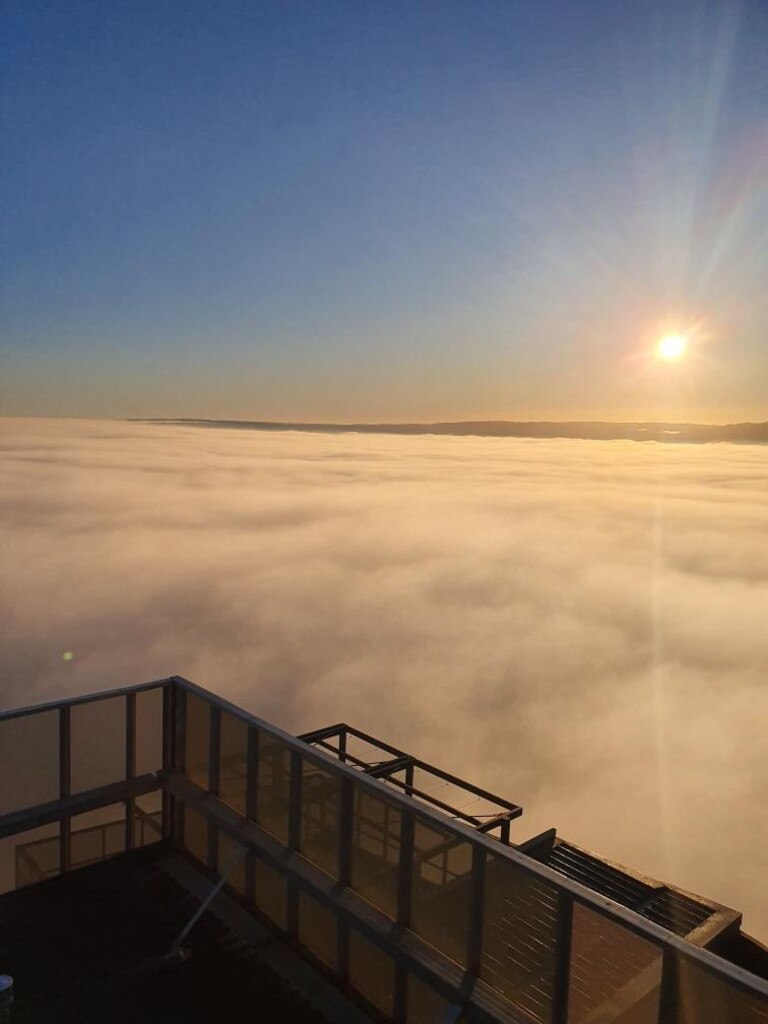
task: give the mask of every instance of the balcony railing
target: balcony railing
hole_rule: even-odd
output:
[[[286,733],[185,680],[176,678],[0,715],[0,875],[11,864],[10,885],[17,846],[33,855],[46,841],[46,875],[71,869],[81,860],[76,849],[85,831],[105,831],[98,857],[140,844],[151,793],[162,801],[159,819],[163,837],[184,849],[212,878],[229,873],[230,893],[363,1000],[375,1017],[413,1024],[444,1021],[453,1007],[469,1020],[563,1024],[768,1024],[768,983],[558,873],[465,820],[460,820],[344,759]]]

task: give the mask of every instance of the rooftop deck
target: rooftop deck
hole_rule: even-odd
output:
[[[514,845],[508,825],[523,809],[342,723],[296,738],[177,676],[153,684],[0,714],[0,881],[25,889],[3,900],[8,908],[81,885],[127,863],[154,864],[157,854],[136,849],[155,842],[224,887],[227,898],[287,949],[301,954],[328,986],[320,1003],[335,1023],[347,1012],[331,995],[344,993],[368,1018],[412,1024],[440,1024],[452,1020],[524,1024],[768,1024],[768,954],[741,932],[739,913],[607,862],[548,832]],[[117,945],[109,971],[137,996],[162,982],[145,950]],[[31,1013],[37,997],[29,992],[36,934],[22,930],[24,914],[9,917],[21,928],[0,970],[13,972],[9,957],[21,958],[17,1006]],[[66,912],[57,911],[57,946],[73,945]],[[203,952],[226,978],[229,968],[218,958],[221,948],[213,941]],[[232,961],[254,964],[245,942]],[[142,949],[169,941],[161,928],[155,943],[145,934]],[[89,964],[75,953],[73,975]],[[235,970],[231,991],[241,992]],[[242,998],[254,998],[245,981]],[[108,928],[109,898],[102,926]]]
[[[16,982],[12,1024],[48,1024],[52,1021],[103,1024],[108,1021],[129,1024],[209,1024],[213,1020],[252,1019],[255,1006],[266,1021],[287,1017],[303,1024],[326,1024],[330,1022],[269,966],[260,950],[264,940],[236,935],[218,916],[206,911],[184,941],[190,957],[181,963],[167,960],[174,939],[199,906],[196,897],[173,876],[173,850],[165,843],[126,853],[0,897],[0,961]]]

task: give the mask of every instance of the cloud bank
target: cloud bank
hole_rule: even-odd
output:
[[[343,719],[525,805],[512,837],[520,840],[554,823],[566,838],[650,874],[745,911],[745,929],[768,939],[768,894],[764,886],[768,812],[768,450],[758,447],[500,438],[270,433],[106,421],[4,420],[0,447],[4,631],[0,704],[11,706],[178,673],[216,690],[295,733]]]

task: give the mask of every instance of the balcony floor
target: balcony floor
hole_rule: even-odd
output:
[[[169,852],[164,843],[131,852],[0,897],[0,972],[14,976],[13,1024],[120,1022],[124,1024],[188,1024],[194,1022],[289,1019],[308,1024],[322,1024],[327,1020],[260,959],[257,943],[236,936],[213,913],[204,914],[183,944],[192,952],[189,961],[171,968],[161,959],[199,904],[162,866]]]

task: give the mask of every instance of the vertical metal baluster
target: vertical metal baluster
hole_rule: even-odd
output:
[[[339,850],[338,875],[340,884],[345,887],[350,886],[351,882],[354,805],[354,782],[350,779],[342,777],[341,786],[339,824]],[[343,979],[347,980],[349,969],[349,929],[347,923],[339,917],[338,922],[338,942],[337,957],[339,974]]]
[[[571,956],[574,904],[571,895],[561,890],[559,894],[557,918],[557,923],[552,1012],[552,1024],[567,1024],[570,981]]]
[[[217,797],[219,793],[220,773],[221,731],[221,709],[215,705],[209,705],[208,776],[208,791]],[[208,834],[207,859],[208,866],[216,871],[218,867],[218,830],[209,823]]]
[[[290,850],[299,851],[301,846],[302,794],[303,760],[300,753],[291,750],[290,755],[290,787],[289,810],[289,836],[288,843]]]
[[[410,764],[406,767],[405,776],[406,786],[404,790],[404,793],[409,796],[411,795],[414,782],[414,764]]]
[[[246,767],[246,818],[250,821],[257,821],[258,813],[259,733],[255,727],[249,725],[248,732]],[[246,863],[245,896],[249,903],[255,903],[255,873],[257,869],[257,857],[252,847],[248,853]]]
[[[70,797],[71,781],[71,731],[70,706],[60,707],[59,714],[59,795],[62,800]],[[65,817],[60,820],[60,869],[62,873],[69,871],[71,860],[70,840],[71,836],[70,817]]]
[[[246,817],[251,821],[258,821],[258,815],[259,732],[255,727],[249,725],[248,732],[246,780]]]
[[[670,947],[665,947],[662,952],[662,966],[660,988],[658,1024],[674,1024],[677,1018],[677,1010],[679,999],[679,964],[677,954]]]
[[[136,770],[136,693],[129,693],[126,697],[125,724],[125,749],[126,753],[125,776],[127,780],[135,778]],[[131,797],[126,800],[125,843],[126,850],[133,849],[134,842],[135,798]]]
[[[176,767],[175,762],[175,743],[176,729],[175,725],[176,707],[176,683],[170,682],[164,685],[162,689],[162,767],[164,771],[169,771]],[[162,797],[161,826],[163,839],[170,839],[173,833],[174,809],[175,799],[163,788]]]
[[[401,844],[399,866],[397,922],[402,927],[409,927],[411,918],[412,885],[413,875],[415,825],[415,819],[412,812],[404,809],[401,821]]]
[[[349,886],[351,882],[352,848],[353,836],[354,806],[354,784],[351,779],[343,778],[341,784],[340,812],[339,817],[339,881],[344,886]]]
[[[303,759],[298,751],[290,751],[290,788],[289,811],[289,832],[288,843],[290,850],[299,851],[301,843],[302,781]],[[298,934],[299,902],[299,896],[297,887],[289,883],[287,899],[287,931],[294,939]]]
[[[174,761],[175,768],[179,771],[184,772],[186,768],[186,717],[187,691],[176,683],[175,689],[176,697],[176,705],[174,726],[175,730],[174,749],[175,754]],[[173,837],[178,844],[183,845],[184,841],[184,802],[180,799],[174,801],[175,807],[173,830]]]
[[[475,977],[479,976],[481,963],[483,938],[485,901],[486,863],[486,852],[479,844],[472,847],[470,923],[467,954],[467,972]]]
[[[208,778],[208,791],[214,795],[218,796],[219,792],[221,736],[221,709],[214,705],[210,705],[209,718]]]
[[[347,732],[346,726],[339,731],[339,760],[346,763]]]

